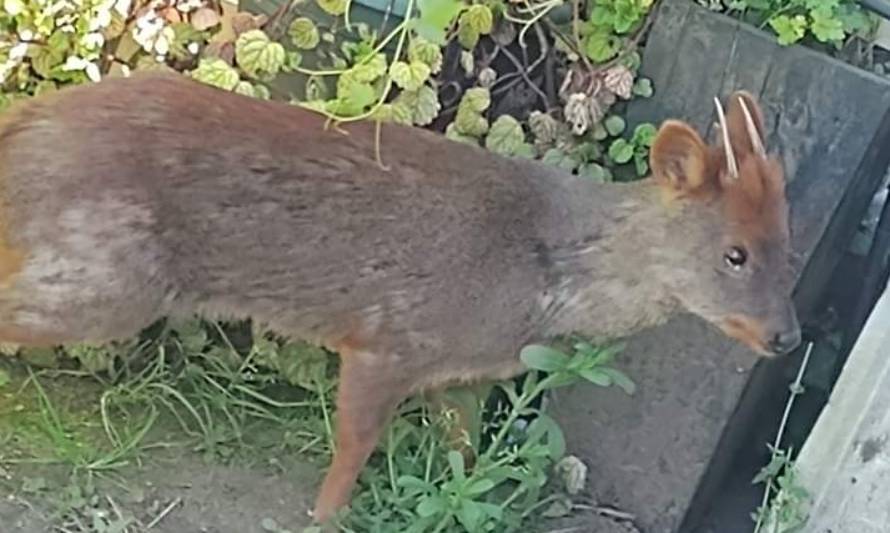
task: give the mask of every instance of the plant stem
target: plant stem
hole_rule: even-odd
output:
[[[795,398],[801,393],[801,381],[808,364],[813,347],[813,342],[809,342],[803,360],[799,369],[795,380],[790,390],[791,393],[785,407],[783,415],[773,446],[772,456],[775,457],[778,451]],[[761,505],[761,509],[766,509],[773,483],[771,478],[767,481]],[[758,533],[763,525],[763,519],[766,513],[760,513],[755,527],[754,533]]]

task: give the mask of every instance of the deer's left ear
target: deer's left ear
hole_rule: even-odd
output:
[[[674,196],[685,196],[699,191],[708,184],[708,148],[698,133],[686,123],[675,120],[667,120],[661,126],[651,147],[650,154],[650,165],[655,178],[665,191]]]

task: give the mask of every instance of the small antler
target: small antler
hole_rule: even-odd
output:
[[[752,117],[743,98],[739,96],[739,102],[745,118],[746,128],[754,151],[760,158],[766,158],[766,152],[759,134]]]
[[[716,106],[719,122],[719,126],[721,130],[722,134],[728,173],[734,179],[739,177],[739,172],[737,164],[730,141],[729,132],[723,108],[719,100],[716,96],[714,100]]]

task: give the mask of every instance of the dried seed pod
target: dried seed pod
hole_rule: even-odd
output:
[[[590,119],[590,123],[594,125],[600,122],[605,116],[605,109],[602,103],[595,97],[588,97],[588,111]]]
[[[622,65],[617,65],[609,69],[605,72],[604,79],[605,87],[614,94],[623,99],[629,99],[632,95],[632,91],[634,80],[634,75],[628,68]]]
[[[498,76],[496,71],[490,67],[486,67],[480,71],[478,75],[478,82],[481,87],[490,88],[496,81]]]
[[[582,92],[570,94],[564,107],[564,113],[565,119],[571,126],[572,132],[576,135],[581,135],[586,132],[590,125],[589,102],[588,104],[589,96]]]
[[[545,144],[553,143],[556,139],[559,126],[558,121],[548,114],[538,111],[533,111],[530,115],[528,121],[529,127],[536,141]]]

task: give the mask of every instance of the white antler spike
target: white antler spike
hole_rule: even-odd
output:
[[[714,100],[716,107],[719,121],[719,125],[722,135],[728,172],[731,178],[739,178],[739,173],[738,166],[735,158],[730,140],[729,132],[723,108],[719,100],[716,96]]]
[[[753,118],[745,102],[743,97],[739,97],[739,102],[745,118],[746,127],[754,152],[762,158],[766,158],[766,152]]]

